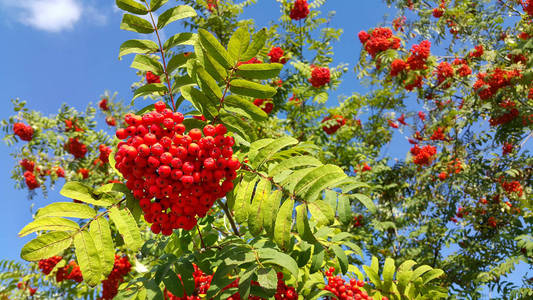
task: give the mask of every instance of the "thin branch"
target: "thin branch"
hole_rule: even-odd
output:
[[[234,232],[237,236],[240,236],[240,234],[232,215],[228,208],[226,204],[224,203],[219,199],[217,199],[217,202],[224,211],[227,217]]]

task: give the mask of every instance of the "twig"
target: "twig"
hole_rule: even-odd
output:
[[[238,236],[240,236],[239,230],[238,229],[228,208],[220,199],[217,199],[217,203],[221,206],[225,213],[235,234]]]

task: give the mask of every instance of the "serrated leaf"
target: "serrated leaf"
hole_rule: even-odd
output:
[[[311,214],[316,221],[318,226],[327,226],[333,224],[335,218],[335,214],[332,208],[325,202],[321,200],[318,200],[313,202],[309,202],[308,205]]]
[[[206,96],[202,92],[195,88],[191,86],[184,86],[180,88],[180,90],[183,96],[192,103],[193,103],[195,107],[199,109],[200,111],[206,118],[210,120],[218,114],[217,107],[217,102],[211,98]]]
[[[355,193],[356,194],[351,194],[351,198],[352,197],[356,199],[360,202],[372,213],[376,213],[377,209],[375,205],[371,199],[367,196],[363,194]]]
[[[209,54],[213,56],[213,58],[225,68],[228,69],[232,68],[234,63],[230,57],[230,56],[224,47],[220,43],[213,34],[208,31],[204,29],[200,28],[198,31],[199,40],[202,46]]]
[[[251,163],[254,168],[258,169],[266,162],[277,152],[286,147],[297,144],[298,140],[288,136],[286,136],[274,140],[259,150],[257,154],[254,156],[253,160],[250,158]]]
[[[278,210],[280,205],[281,199],[283,194],[281,190],[274,190],[269,196],[266,200],[264,204],[263,221],[264,228],[268,235],[272,236],[274,228],[276,218]]]
[[[173,22],[179,20],[186,18],[194,17],[197,15],[195,10],[191,7],[186,5],[179,5],[181,6],[174,7],[167,10],[160,15],[159,15],[157,23],[157,28],[160,29]]]
[[[178,33],[170,37],[163,45],[163,49],[166,50],[172,49],[174,47],[180,45],[193,45],[197,42],[198,38],[197,34],[186,32],[182,32],[184,33]]]
[[[207,96],[215,101],[219,101],[222,97],[222,92],[215,79],[210,75],[206,71],[202,66],[196,65],[195,68],[195,72],[197,76],[198,80],[197,81],[201,89]]]
[[[148,34],[154,32],[154,28],[150,22],[134,15],[126,14],[124,14],[120,27],[120,29],[141,33]]]
[[[100,257],[101,269],[103,275],[106,276],[110,273],[113,268],[115,255],[114,246],[112,238],[111,232],[108,221],[104,217],[100,217],[90,223],[89,232],[94,242],[95,246],[98,251]]]
[[[366,275],[371,281],[378,289],[381,289],[381,280],[379,276],[378,272],[371,267],[367,266],[363,266],[364,272],[365,270]]]
[[[228,131],[233,132],[238,134],[247,141],[252,141],[256,139],[256,135],[254,130],[250,126],[250,122],[245,121],[240,118],[227,113],[220,113],[220,119],[224,125],[228,128]]]
[[[264,227],[265,217],[265,208],[264,206],[269,197],[271,189],[270,181],[266,179],[262,178],[257,185],[255,191],[254,196],[252,200],[250,211],[248,219],[248,225],[251,234],[255,236],[259,235],[262,231]]]
[[[128,209],[119,209],[116,207],[112,207],[109,211],[109,216],[112,221],[116,224],[117,229],[123,238],[125,244],[128,249],[134,252],[138,251],[142,247],[143,241],[141,237],[139,229],[131,213]]]
[[[228,44],[228,53],[234,61],[240,61],[240,57],[245,53],[250,43],[250,34],[247,26],[238,27],[231,37]]]
[[[163,68],[161,64],[158,60],[151,56],[138,54],[139,55],[136,55],[130,67],[135,68],[142,71],[150,71],[156,74],[162,74],[163,72]]]
[[[344,195],[340,195],[338,198],[337,209],[338,216],[340,221],[344,224],[349,224],[353,219],[353,215],[352,210],[349,199],[348,197]]]
[[[235,94],[264,99],[265,98],[270,98],[274,96],[278,91],[273,87],[242,79],[235,79],[230,82],[230,91]]]
[[[235,213],[235,218],[237,222],[241,224],[247,221],[249,213],[251,203],[251,198],[256,184],[259,179],[258,177],[248,178],[244,177],[240,184],[238,185],[237,190],[234,207]]]
[[[440,269],[433,269],[424,274],[423,277],[423,284],[426,284],[431,281],[444,275],[444,271]]]
[[[163,280],[162,280],[164,284],[166,289],[176,296],[177,295],[182,296],[184,293],[184,288],[182,283],[174,271],[170,270],[169,271],[165,276],[164,275]]]
[[[291,198],[286,200],[281,206],[278,213],[275,223],[274,234],[274,240],[278,246],[282,249],[287,250],[291,237],[291,232],[293,221],[292,216],[294,204],[294,199]]]
[[[325,254],[325,250],[323,246],[319,243],[315,243],[313,253],[311,260],[310,272],[313,273],[317,272],[317,271],[321,270],[324,259]]]
[[[18,234],[19,237],[22,237],[34,232],[39,231],[63,231],[67,232],[79,230],[79,225],[74,221],[58,217],[43,217],[37,219],[30,223],[25,226]]]
[[[182,53],[174,55],[169,61],[167,65],[167,71],[170,75],[171,74],[178,68],[185,66],[185,65],[189,59],[194,58],[194,54],[190,53]]]
[[[36,261],[47,258],[51,257],[60,253],[71,245],[72,241],[72,237],[71,234],[64,232],[53,232],[49,233],[46,233],[30,241],[24,245],[21,251],[21,258],[28,261]]]
[[[90,286],[94,286],[100,283],[101,278],[103,274],[102,273],[99,251],[96,247],[91,235],[88,231],[84,230],[74,236],[74,244],[76,257],[81,271],[83,275],[83,281],[87,283]]]
[[[248,47],[246,51],[240,60],[243,61],[247,61],[257,56],[257,55],[265,45],[267,39],[267,35],[266,28],[263,28],[257,32],[253,35],[251,44]]]
[[[157,93],[158,97],[162,95],[160,93],[166,94],[168,91],[168,89],[164,84],[160,83],[150,83],[152,84],[147,84],[136,89],[134,93],[134,96],[132,100],[134,100],[139,97],[144,96],[155,94]]]
[[[85,219],[88,218],[92,218],[96,216],[96,213],[94,209],[84,204],[79,203],[61,202],[56,202],[38,210],[36,215],[36,219],[44,217],[60,217],[81,218]]]
[[[93,193],[93,189],[84,184],[79,182],[71,181],[65,183],[61,189],[60,194],[68,198],[78,200],[87,203],[95,205],[102,206],[106,207],[113,204],[111,202],[99,199],[97,199]],[[114,162],[114,155],[110,153],[110,163],[112,158]]]
[[[228,74],[227,70],[221,65],[208,53],[203,53],[204,59],[204,63],[205,69],[209,75],[210,74],[217,82],[223,82],[227,79]]]
[[[310,243],[314,243],[317,242],[311,230],[308,219],[308,210],[306,204],[303,204],[296,207],[296,225],[297,231],[300,236],[302,240],[306,241]]]
[[[235,72],[236,75],[241,76],[248,79],[268,79],[273,78],[278,76],[280,72],[284,65],[277,63],[263,63],[261,64],[243,64],[239,66]]]
[[[425,273],[433,269],[430,266],[426,265],[421,265],[421,266],[417,268],[414,270],[410,280],[413,281],[414,281]]]
[[[122,56],[133,53],[143,54],[154,53],[158,51],[159,49],[158,45],[154,42],[150,40],[146,40],[132,39],[134,40],[129,40],[122,43],[119,49],[119,60]]]
[[[336,256],[340,266],[342,274],[346,274],[346,273],[348,270],[348,258],[347,256],[340,246],[336,245],[331,245],[330,248],[332,249]]]
[[[140,15],[144,15],[148,13],[148,11],[144,5],[133,0],[116,0],[116,5],[123,10],[128,11],[128,12]]]
[[[286,269],[295,277],[293,278],[298,278],[299,269],[297,264],[295,260],[290,256],[284,253],[271,248],[258,248],[257,251],[258,255],[261,260],[263,264],[274,264]]]
[[[395,270],[395,263],[393,259],[388,257],[387,257],[384,264],[382,276],[383,278],[383,291],[386,292],[390,291],[393,282],[393,278]]]
[[[167,0],[151,0],[150,3],[150,10],[151,12],[155,12],[158,9],[163,5],[169,1]]]
[[[295,187],[295,193],[302,196],[305,199],[309,201],[313,201],[318,195],[321,191],[333,184],[346,177],[346,175],[343,170],[339,167],[334,165],[329,164],[327,165],[319,166],[312,171],[305,175],[298,183]]]
[[[224,102],[224,108],[229,111],[228,107],[233,107],[241,109],[247,114],[255,121],[262,121],[268,118],[268,115],[260,108],[255,105],[250,101],[242,98],[236,95],[230,95],[225,97]]]
[[[323,164],[320,161],[314,157],[305,155],[297,156],[286,159],[281,161],[273,168],[269,172],[269,177],[273,177],[285,170],[290,169],[306,166],[319,166]]]

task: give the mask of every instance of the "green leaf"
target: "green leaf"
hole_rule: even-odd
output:
[[[21,258],[28,261],[36,261],[47,258],[51,257],[60,253],[71,245],[72,241],[72,237],[71,234],[64,232],[53,232],[49,233],[46,233],[32,240],[24,245],[21,251]]]
[[[135,90],[133,100],[139,97],[144,96],[155,94],[157,93],[157,96],[161,96],[161,93],[165,95],[168,91],[168,89],[165,84],[159,83],[150,83],[152,84],[147,84],[138,88]]]
[[[257,155],[250,159],[251,163],[254,168],[259,169],[265,162],[269,161],[272,156],[279,151],[287,146],[296,145],[299,141],[289,136],[285,136],[274,140],[264,147],[258,151]]]
[[[151,0],[150,3],[150,10],[151,12],[155,12],[158,9],[163,5],[169,1],[167,0]]]
[[[84,204],[79,203],[61,202],[56,202],[38,210],[35,218],[50,217],[59,217],[82,218],[92,218],[96,216],[96,212],[90,207]]]
[[[340,195],[338,198],[338,202],[337,209],[339,220],[344,224],[349,224],[353,219],[353,215],[349,199],[348,197],[344,195]]]
[[[191,7],[186,5],[179,5],[181,6],[174,7],[169,9],[164,12],[158,17],[157,28],[160,29],[173,22],[179,20],[186,18],[194,17],[197,15],[195,10]]]
[[[262,121],[268,118],[268,115],[260,108],[253,104],[253,102],[242,98],[236,95],[230,95],[225,97],[224,101],[224,105],[225,109],[232,109],[227,107],[233,107],[241,109],[255,121]]]
[[[414,281],[423,274],[433,269],[430,266],[426,265],[421,265],[421,266],[415,269],[412,275],[410,280],[413,281]]]
[[[54,231],[63,231],[67,232],[79,230],[79,225],[74,221],[58,217],[42,217],[44,218],[39,218],[28,224],[18,233],[18,237],[22,237],[34,232],[39,231],[47,231],[45,230]]]
[[[151,23],[148,21],[136,16],[128,14],[124,14],[120,27],[120,29],[141,33],[148,34],[154,32],[154,29]]]
[[[257,185],[255,191],[251,206],[248,220],[248,224],[251,234],[255,236],[259,235],[262,231],[264,227],[265,218],[265,203],[268,199],[270,194],[271,189],[271,185],[269,180],[262,178]]]
[[[298,183],[295,187],[295,193],[302,196],[305,199],[309,201],[313,201],[318,195],[323,190],[346,177],[346,175],[343,170],[339,167],[335,165],[328,164],[328,165],[319,166],[312,171],[306,174]]]
[[[235,74],[249,79],[268,79],[273,78],[278,76],[280,72],[284,65],[277,63],[264,63],[262,64],[243,64],[238,67]]]
[[[162,74],[163,72],[163,67],[159,61],[155,58],[150,56],[138,54],[139,55],[136,55],[130,67],[135,68],[142,71],[150,71],[156,74]]]
[[[208,119],[212,119],[218,114],[217,107],[218,103],[211,98],[206,96],[201,91],[189,85],[188,86],[184,86],[180,88],[181,93],[183,97],[193,103],[196,108]]]
[[[318,200],[307,204],[312,215],[317,221],[317,226],[327,226],[333,224],[335,217],[335,213],[331,207],[325,202],[321,200]]]
[[[377,270],[375,268],[367,266],[363,266],[363,268],[367,276],[376,287],[377,289],[381,289],[382,285],[381,283],[382,283]],[[377,265],[377,258],[375,257],[374,256],[372,260],[374,266],[374,259],[376,262]]]
[[[204,29],[201,28],[198,30],[199,40],[202,46],[209,54],[213,56],[213,58],[225,68],[228,69],[232,68],[234,63],[226,50],[219,42],[213,34]]]
[[[159,49],[158,45],[154,42],[150,40],[144,40],[135,39],[126,41],[120,46],[119,51],[119,60],[122,56],[133,53],[143,54],[154,53],[158,51]]]
[[[300,155],[302,156],[297,156],[286,159],[282,161],[269,171],[269,177],[273,177],[285,170],[306,166],[319,166],[323,164],[320,161],[314,157],[305,155]]]
[[[197,65],[195,69],[198,80],[197,80],[200,87],[203,92],[209,97],[218,102],[222,97],[222,92],[215,79],[208,73],[206,71],[202,66]]]
[[[250,207],[251,198],[256,184],[259,179],[258,177],[248,178],[244,177],[240,184],[238,185],[236,194],[234,207],[235,213],[235,218],[237,222],[241,224],[247,221],[249,213]]]
[[[176,34],[171,37],[163,44],[163,48],[164,50],[168,50],[176,46],[181,45],[194,45],[198,39],[198,38],[197,34],[186,32],[182,33],[180,33]]]
[[[68,198],[78,200],[87,203],[95,205],[102,206],[106,207],[112,205],[113,203],[99,199],[93,194],[92,188],[80,182],[71,181],[65,183],[61,189],[60,194]],[[114,154],[111,154],[109,157],[114,159]]]
[[[382,278],[383,276],[383,290],[384,292],[388,292],[392,286],[394,273],[395,271],[395,263],[393,259],[388,257],[387,257],[384,264]]]
[[[308,219],[308,210],[306,204],[303,204],[296,207],[296,215],[297,213],[296,222],[296,226],[298,233],[302,239],[302,240],[306,241],[310,243],[315,243],[317,242],[311,230]]]
[[[227,70],[221,65],[208,53],[204,53],[203,55],[204,59],[204,63],[205,69],[209,75],[210,74],[217,82],[223,82],[227,79],[228,74]]]
[[[116,5],[123,10],[139,15],[144,15],[148,13],[148,11],[144,5],[132,0],[116,0]]]
[[[250,34],[247,26],[241,26],[234,32],[229,41],[228,46],[228,53],[234,61],[240,61],[240,57],[245,53],[250,43]]]
[[[224,125],[228,128],[228,131],[239,134],[243,138],[247,141],[252,141],[256,139],[256,135],[254,130],[250,126],[250,122],[243,120],[240,118],[227,113],[222,113],[221,111],[220,115],[220,119]]]
[[[264,206],[263,215],[264,213],[263,220],[263,225],[268,235],[272,236],[274,228],[276,218],[279,207],[281,200],[283,194],[281,190],[274,190],[265,201]]]
[[[257,98],[271,98],[276,94],[277,90],[273,87],[264,85],[254,82],[246,80],[240,79],[235,79],[230,82],[230,91],[233,93],[246,96]]]
[[[330,248],[332,249],[336,256],[340,266],[342,274],[346,274],[346,273],[348,270],[348,258],[347,256],[340,246],[336,245],[331,245]]]
[[[267,35],[266,28],[263,28],[257,32],[253,35],[251,44],[248,47],[246,51],[240,60],[243,61],[247,61],[257,56],[257,54],[261,51],[265,44],[267,39]]]
[[[263,264],[274,264],[284,268],[290,272],[294,277],[294,278],[298,278],[299,269],[297,264],[295,260],[290,256],[284,253],[271,248],[260,248],[256,250]]]
[[[94,286],[100,283],[100,280],[103,274],[102,274],[99,251],[96,247],[91,235],[88,231],[83,230],[74,236],[74,244],[76,257],[82,273],[84,282],[85,282],[90,286]]]
[[[363,194],[356,193],[351,195],[351,196],[359,201],[372,213],[376,213],[377,209],[375,205],[371,199],[367,196]]]
[[[98,251],[100,257],[101,269],[103,275],[106,276],[110,273],[114,265],[115,251],[110,228],[109,223],[104,217],[100,217],[90,223],[89,232],[94,242],[95,247]]]
[[[139,229],[131,213],[128,209],[119,209],[116,207],[112,207],[109,211],[109,215],[110,219],[114,222],[126,245],[128,249],[134,252],[138,251],[142,247],[143,241],[141,237]]]
[[[322,265],[324,260],[325,253],[325,249],[324,248],[321,244],[317,243],[315,243],[314,248],[314,252],[311,261],[310,272],[313,273],[317,272],[322,269]]]
[[[277,274],[275,270],[271,268],[261,268],[257,270],[257,276],[258,280],[257,281],[261,287],[272,290],[276,290],[277,286],[278,279],[277,278]]]
[[[423,279],[423,284],[426,284],[431,281],[444,275],[444,271],[440,269],[433,269],[424,274]]]
[[[184,292],[184,288],[182,283],[174,271],[170,270],[169,271],[165,276],[164,275],[163,280],[162,280],[164,284],[166,289],[172,293],[174,295],[182,296]]]
[[[280,208],[276,219],[274,231],[274,240],[278,246],[282,249],[287,250],[291,237],[291,230],[293,222],[292,216],[294,204],[294,199],[290,198],[285,201]]]

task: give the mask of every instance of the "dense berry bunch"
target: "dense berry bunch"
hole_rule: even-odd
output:
[[[127,139],[118,144],[118,150],[115,155],[116,167],[127,180],[127,186],[139,200],[146,222],[153,223],[151,228],[154,233],[171,234],[173,229],[182,228],[190,231],[196,224],[196,216],[204,217],[215,201],[225,196],[233,187],[232,180],[236,178],[236,172],[240,167],[240,162],[234,157],[232,148],[234,141],[232,137],[226,136],[227,130],[224,125],[207,125],[201,130],[195,127],[185,134],[186,128],[182,122],[184,118],[182,114],[166,108],[162,101],[155,104],[156,111],[147,113],[142,116],[127,113],[125,120],[129,127],[117,130],[116,134],[119,139]]]
[[[146,76],[146,82],[149,84],[156,83],[160,83],[160,77],[157,75],[156,75],[150,71],[147,71]]]
[[[103,288],[101,300],[111,300],[117,295],[118,291],[119,283],[123,282],[123,278],[129,273],[131,269],[131,265],[129,261],[127,256],[122,257],[115,254],[115,260],[113,268],[111,272],[106,279],[102,281]]]
[[[43,259],[38,262],[38,266],[42,273],[46,275],[49,275],[54,268],[62,259],[62,257],[60,256],[55,256],[45,259]]]
[[[343,300],[368,299],[372,299],[367,293],[366,291],[359,289],[364,286],[364,282],[360,280],[351,279],[347,283],[340,275],[334,276],[335,268],[331,267],[325,272],[328,282],[324,289],[332,293],[336,296],[336,299]],[[330,299],[330,297],[327,298]]]
[[[326,122],[329,120],[335,120],[337,123],[333,125],[323,124],[322,129],[328,134],[334,134],[338,129],[346,124],[346,120],[342,116],[338,115],[332,115],[334,116],[329,116],[323,119],[322,123]]]
[[[521,74],[519,70],[513,70],[509,71],[498,68],[496,68],[492,73],[488,74],[484,73],[480,73],[477,75],[478,79],[474,84],[473,88],[478,92],[479,97],[483,100],[489,99],[497,93],[501,89],[511,85],[512,79],[516,77],[521,77]]]
[[[104,111],[108,111],[109,109],[108,105],[108,101],[107,98],[103,98],[99,103],[99,105],[100,109]]]
[[[413,45],[411,49],[411,53],[407,60],[408,67],[412,70],[423,70],[427,68],[426,62],[430,55],[431,46],[431,42],[427,40],[423,40],[419,45]]]
[[[274,47],[269,51],[268,56],[270,57],[270,61],[273,63],[280,63],[284,64],[287,62],[287,58],[283,58],[284,52],[282,48],[278,47]]]
[[[22,140],[25,141],[30,141],[32,140],[34,131],[32,127],[23,123],[17,122],[18,123],[14,123],[13,128],[14,133]]]
[[[307,0],[296,0],[293,7],[290,12],[290,15],[289,15],[292,20],[296,20],[305,19],[309,14],[310,13],[308,5]]]
[[[114,117],[110,116],[109,116],[105,118],[106,124],[110,126],[116,126],[116,121]]]
[[[391,63],[391,67],[390,73],[391,77],[394,77],[398,75],[402,72],[407,69],[407,64],[404,60],[400,59],[396,59]]]
[[[76,159],[82,158],[86,155],[87,151],[88,151],[87,146],[79,141],[79,138],[69,138],[69,140],[65,146],[66,149],[68,153],[72,154]]]
[[[460,59],[455,59],[452,64],[452,65],[456,67],[456,72],[459,76],[464,77],[465,77],[472,74],[472,71],[468,64],[466,60]]]
[[[437,67],[436,71],[437,77],[438,85],[440,85],[445,81],[450,78],[454,77],[454,70],[452,66],[447,62],[441,62]],[[446,88],[447,88],[452,84],[448,83],[444,85],[441,87]]]
[[[330,72],[329,68],[325,67],[312,66],[312,70],[311,77],[309,80],[313,87],[319,88],[329,83],[330,81]]]
[[[430,138],[432,140],[440,140],[442,141],[446,139],[446,137],[444,133],[444,129],[442,127],[438,127],[433,133]]]
[[[35,162],[31,161],[27,159],[22,159],[19,163],[22,168],[26,171],[28,171],[33,172],[35,167]]]
[[[218,0],[207,0],[207,7],[210,12],[212,12],[217,8],[218,4]]]
[[[17,283],[17,288],[20,290],[27,290],[30,296],[32,296],[37,292],[37,288],[33,288],[30,286],[28,281],[24,282],[21,282]]]
[[[506,124],[513,121],[514,120],[519,116],[519,112],[518,109],[514,108],[510,108],[504,113],[490,119],[489,120],[489,125],[493,127]]]
[[[404,16],[403,16],[393,19],[392,23],[393,27],[394,30],[396,31],[400,30],[398,31],[404,32],[404,28],[405,24],[407,18]]]
[[[511,194],[516,193],[518,196],[522,196],[523,192],[523,189],[519,181],[503,181],[501,184],[502,188],[504,189],[507,194]]]
[[[522,4],[524,11],[532,17],[533,17],[533,0],[522,0]]]
[[[273,109],[273,104],[272,100],[266,99],[255,99],[253,102],[255,106],[256,106],[262,109],[265,113],[270,114]]]
[[[104,144],[101,144],[99,147],[100,155],[99,153],[99,158],[102,163],[108,163],[109,161],[109,156],[112,151],[112,149]]]
[[[263,62],[255,57],[251,58],[250,60],[246,61],[241,61],[237,63],[237,67],[242,65],[249,64],[260,64]]]
[[[356,227],[360,227],[363,226],[363,219],[364,219],[363,215],[356,215],[358,216],[354,216],[354,225],[352,226]]]
[[[394,36],[392,30],[389,28],[383,27],[379,27],[374,29],[369,33],[361,31],[358,36],[365,49],[374,59],[377,54],[390,49],[399,49],[401,45],[401,40],[397,37]]]
[[[210,286],[211,281],[213,276],[206,274],[202,271],[194,264],[193,265],[194,269],[193,276],[195,284],[195,287],[193,295],[187,295],[184,291],[184,296],[180,297],[174,295],[168,291],[165,292],[165,300],[199,300],[204,299],[198,296],[206,293]],[[178,275],[180,281],[182,280],[180,275]]]
[[[23,173],[23,175],[25,179],[25,182],[27,186],[30,190],[36,189],[36,188],[40,187],[40,184],[37,179],[33,172],[27,171]]]
[[[77,125],[75,120],[69,119],[68,119],[64,121],[65,125],[65,131],[67,132],[72,131],[79,132],[83,132],[84,130]]]
[[[505,142],[502,147],[502,155],[507,155],[513,152],[514,146],[512,143]]]
[[[413,146],[410,151],[413,156],[413,159],[414,163],[420,166],[430,165],[433,161],[437,152],[436,147],[429,145],[427,145],[421,148],[417,145]]]
[[[70,261],[66,266],[58,269],[56,275],[56,280],[57,282],[61,282],[64,280],[71,280],[79,283],[83,281],[83,278],[80,267],[78,265],[75,261]]]

